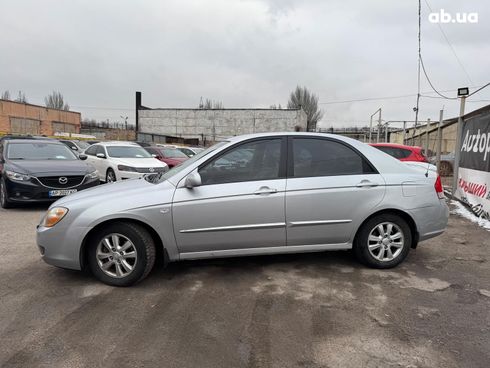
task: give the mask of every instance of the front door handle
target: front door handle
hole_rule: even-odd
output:
[[[368,180],[362,180],[361,182],[356,185],[356,187],[375,187],[379,185],[378,183],[372,182]]]
[[[277,189],[268,187],[269,186],[263,186],[254,192],[255,195],[261,195],[277,193]]]

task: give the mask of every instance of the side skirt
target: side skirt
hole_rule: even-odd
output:
[[[309,245],[287,246],[270,247],[256,248],[236,249],[218,250],[212,251],[194,252],[180,253],[180,260],[204,259],[209,258],[219,258],[245,256],[266,255],[278,254],[299,253],[317,252],[335,250],[347,250],[352,248],[352,243],[341,243],[339,244],[321,244]]]

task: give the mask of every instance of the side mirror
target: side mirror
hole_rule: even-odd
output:
[[[87,155],[83,154],[81,154],[78,156],[80,160],[86,160],[87,159]]]
[[[106,156],[106,155],[102,153],[98,153],[97,152],[96,157],[100,158],[104,158],[105,160]]]
[[[185,187],[189,189],[191,189],[195,187],[201,186],[202,184],[201,178],[200,174],[196,171],[188,175],[185,180]]]

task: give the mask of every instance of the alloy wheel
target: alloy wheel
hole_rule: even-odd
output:
[[[137,261],[137,251],[135,246],[131,240],[122,234],[117,233],[113,233],[105,236],[99,243],[96,250],[97,263],[101,270],[108,276],[116,278],[124,278],[134,271]]]
[[[107,180],[105,180],[109,183],[117,181],[116,180],[115,175],[113,171],[109,171],[107,174]]]
[[[400,227],[394,223],[390,222],[384,222],[375,226],[370,232],[368,238],[368,250],[373,257],[379,261],[384,262],[388,262],[393,260],[399,256],[403,250],[405,237]]]

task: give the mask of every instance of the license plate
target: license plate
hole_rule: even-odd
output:
[[[69,195],[77,192],[77,189],[71,189],[69,190],[52,190],[48,192],[48,196],[51,197],[59,197]]]

